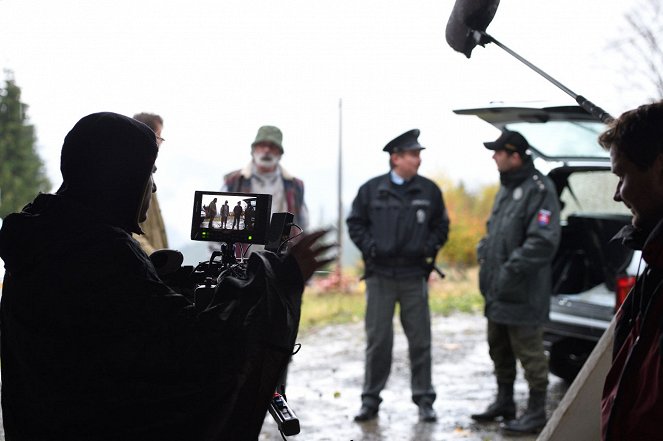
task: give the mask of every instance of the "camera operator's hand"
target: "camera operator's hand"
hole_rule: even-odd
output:
[[[336,244],[320,244],[319,240],[330,231],[328,229],[324,229],[301,235],[299,240],[289,249],[288,254],[292,255],[298,264],[304,281],[305,282],[312,276],[315,271],[334,260],[334,257],[322,258],[325,253],[336,246]]]

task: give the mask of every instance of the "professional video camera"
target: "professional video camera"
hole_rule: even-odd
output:
[[[285,212],[272,214],[270,222],[271,204],[271,195],[266,194],[196,191],[194,197],[191,231],[191,240],[218,242],[221,248],[217,251],[213,251],[209,260],[202,262],[193,270],[192,277],[194,284],[194,303],[196,307],[204,309],[213,302],[216,287],[226,277],[231,276],[239,278],[246,278],[245,253],[252,244],[265,245],[265,249],[280,254],[285,253],[290,236],[291,227],[294,226],[292,214]],[[299,420],[287,403],[284,390],[276,390],[269,406],[269,411],[283,435],[297,435],[300,431]]]
[[[221,192],[195,191],[191,231],[191,240],[222,242],[228,244],[264,244],[266,249],[280,253],[285,243],[289,240],[290,228],[293,224],[293,214],[285,212],[273,214],[270,223],[271,201],[271,195],[266,194]]]
[[[265,249],[279,254],[283,254],[290,239],[290,230],[293,225],[293,214],[285,212],[272,214],[270,223],[271,203],[271,195],[266,194],[201,191],[196,191],[194,197],[191,231],[191,240],[206,241],[219,243],[218,251],[213,251],[209,260],[200,263],[192,273],[195,291],[194,303],[201,308],[209,306],[208,296],[223,278],[230,276],[241,278],[246,278],[245,255],[251,245],[265,245]]]

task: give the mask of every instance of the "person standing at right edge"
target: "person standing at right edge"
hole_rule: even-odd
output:
[[[643,267],[635,285],[616,314],[612,360],[604,385],[601,403],[601,440],[606,441],[637,440],[652,441],[663,439],[663,341],[663,100],[629,110],[610,123],[607,129],[599,137],[599,143],[610,152],[612,171],[618,178],[613,200],[624,204],[632,213],[631,224],[624,227],[615,238],[632,250],[641,250],[641,263]]]
[[[487,233],[478,244],[477,253],[480,265],[479,281],[480,289],[485,301],[485,315],[488,321],[487,334],[490,356],[494,364],[498,390],[496,399],[484,412],[471,415],[473,419],[482,422],[503,418],[502,429],[507,432],[522,433],[538,433],[545,425],[547,420],[545,406],[548,382],[548,362],[543,345],[543,324],[548,318],[550,297],[552,288],[551,263],[559,244],[561,234],[559,202],[554,184],[534,167],[527,140],[520,133],[505,130],[496,141],[484,143],[486,148],[494,151],[493,157],[500,175],[501,186],[495,198],[491,215],[487,223]],[[529,388],[529,397],[526,411],[517,419],[513,391],[516,374],[516,359],[521,362]]]
[[[412,129],[391,141],[382,149],[390,154],[390,172],[372,179],[361,186],[352,206],[347,222],[350,238],[361,251],[365,263],[366,299],[365,327],[367,340],[364,383],[361,408],[354,421],[361,422],[376,419],[381,401],[380,393],[386,384],[392,363],[393,329],[393,318],[396,302],[400,304],[400,318],[408,343],[411,374],[411,398],[418,407],[420,420],[433,423],[437,418],[433,405],[436,395],[432,384],[431,363],[431,335],[427,280],[434,267],[435,257],[448,238],[449,222],[441,191],[434,182],[417,174],[421,162],[420,153],[424,148],[418,143],[419,129]]]

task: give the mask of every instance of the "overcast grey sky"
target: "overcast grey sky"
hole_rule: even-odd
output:
[[[336,214],[339,100],[343,99],[344,201],[349,205],[362,181],[387,171],[387,155],[380,150],[390,139],[411,128],[421,128],[420,142],[426,147],[420,172],[430,177],[446,176],[474,187],[498,180],[493,162],[480,143],[497,136],[496,131],[477,120],[452,114],[455,108],[484,105],[492,101],[543,101],[574,103],[567,95],[494,45],[476,49],[469,60],[446,45],[444,34],[453,1],[264,0],[254,1],[115,0],[75,1],[0,0],[0,67],[13,70],[37,132],[39,149],[55,187],[60,184],[59,153],[65,133],[84,115],[99,111],[113,111],[129,115],[141,111],[157,112],[165,118],[163,137],[167,139],[158,158],[156,182],[171,245],[177,248],[188,242],[193,190],[218,190],[224,174],[249,162],[250,145],[260,124],[274,124],[284,130],[284,167],[304,180],[313,225],[332,222]],[[487,32],[565,84],[615,115],[646,100],[641,90],[629,87],[616,73],[614,55],[606,49],[608,41],[621,35],[623,11],[636,0],[509,0],[502,2]]]

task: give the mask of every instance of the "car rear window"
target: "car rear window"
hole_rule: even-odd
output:
[[[605,126],[602,122],[584,121],[549,121],[544,123],[528,122],[522,122],[510,123],[505,126],[510,130],[518,131],[526,138],[531,146],[543,155],[549,158],[609,158],[609,153],[598,144],[598,136],[605,130]]]

